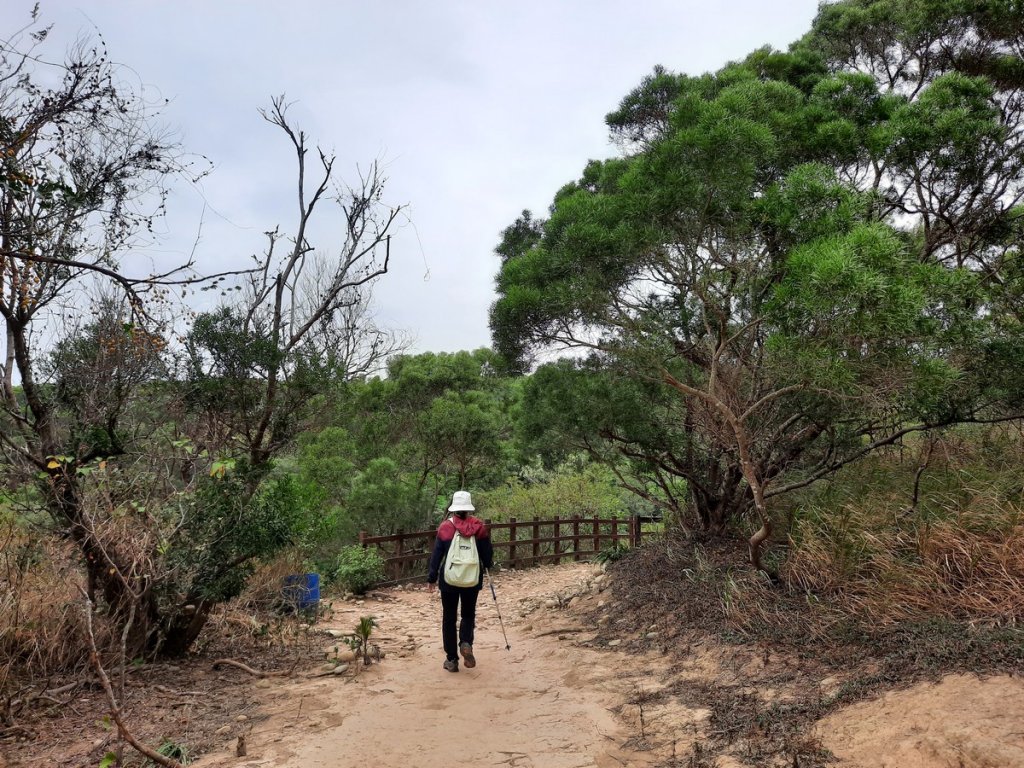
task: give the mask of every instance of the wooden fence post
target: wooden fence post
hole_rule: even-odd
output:
[[[593,549],[595,556],[600,550],[600,521],[599,516],[595,514],[592,525]]]
[[[367,548],[366,540],[367,536],[366,532],[361,530],[359,533],[359,543],[363,548]]]
[[[572,517],[573,547],[574,552],[573,557],[574,561],[579,561],[581,556],[580,553],[579,541],[580,529],[580,516],[577,514]]]
[[[642,544],[642,518],[638,515],[633,515],[634,527],[634,539],[633,546],[638,547]]]
[[[517,560],[516,545],[516,518],[512,516],[509,520],[509,567],[512,568],[516,567]]]
[[[611,527],[612,531],[611,535],[613,548],[618,548],[619,538],[619,520],[617,517],[612,519]]]
[[[556,540],[553,542],[554,548],[554,555],[552,561],[555,564],[559,564],[561,557],[561,542],[558,540],[560,536],[560,517],[556,514],[553,518],[553,538]]]
[[[532,565],[536,565],[539,559],[539,549],[540,527],[539,518],[534,517],[532,525],[532,535],[533,539],[532,556]]]
[[[395,568],[393,569],[392,578],[397,579],[405,576],[409,565],[402,560],[404,537],[404,527],[397,530],[398,537],[396,541],[395,556],[397,558],[395,562]]]

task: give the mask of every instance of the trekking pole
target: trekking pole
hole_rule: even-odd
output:
[[[502,632],[506,643],[506,650],[510,650],[510,645],[508,642],[507,636],[505,632],[502,619],[498,605],[495,591],[489,570],[489,569],[485,571],[488,578],[488,583],[491,591]]]

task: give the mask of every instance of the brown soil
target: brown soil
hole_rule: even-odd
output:
[[[753,766],[810,766],[936,768],[1024,767],[1024,682],[1020,677],[957,675],[902,690],[863,693],[874,697],[842,708],[850,684],[864,669],[841,671],[771,647],[749,643],[723,644],[700,630],[699,618],[666,611],[642,624],[620,599],[629,593],[606,589],[611,578],[589,563],[501,573],[494,579],[510,650],[506,646],[489,591],[481,592],[476,645],[478,667],[451,674],[442,670],[438,599],[420,586],[378,592],[364,600],[335,602],[333,614],[300,648],[248,650],[247,664],[286,670],[297,658],[308,660],[292,676],[256,679],[236,669],[210,670],[210,660],[232,649],[212,646],[187,664],[144,668],[130,675],[128,719],[151,745],[168,737],[200,754],[198,768],[314,767],[492,765],[518,767],[684,766],[694,768]],[[80,766],[95,766],[114,739],[99,721],[104,706],[97,692],[91,690],[75,706],[30,724],[34,740],[0,742],[0,766]],[[384,658],[367,667],[355,660],[340,674],[330,674],[347,648],[322,630],[349,631],[366,614],[378,618],[373,638]],[[238,736],[245,738],[247,755],[237,758]]]

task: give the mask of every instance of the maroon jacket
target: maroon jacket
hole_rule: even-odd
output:
[[[480,519],[468,514],[464,520],[454,515],[439,524],[429,568],[428,583],[438,582],[439,571],[446,557],[457,528],[462,536],[475,536],[479,556],[482,568],[479,582],[474,589],[480,590],[483,585],[484,570],[490,569],[493,564],[493,548],[486,525]],[[458,589],[447,584],[442,577],[439,587],[443,592]]]

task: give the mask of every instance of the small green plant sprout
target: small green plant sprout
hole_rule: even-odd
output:
[[[156,750],[157,754],[175,760],[184,765],[191,761],[191,757],[187,747],[184,745],[169,739],[163,742]],[[148,765],[152,765],[152,761],[148,761]]]
[[[355,634],[358,639],[362,653],[364,665],[370,665],[371,661],[369,653],[369,639],[374,628],[378,626],[374,616],[361,617],[355,629]]]

